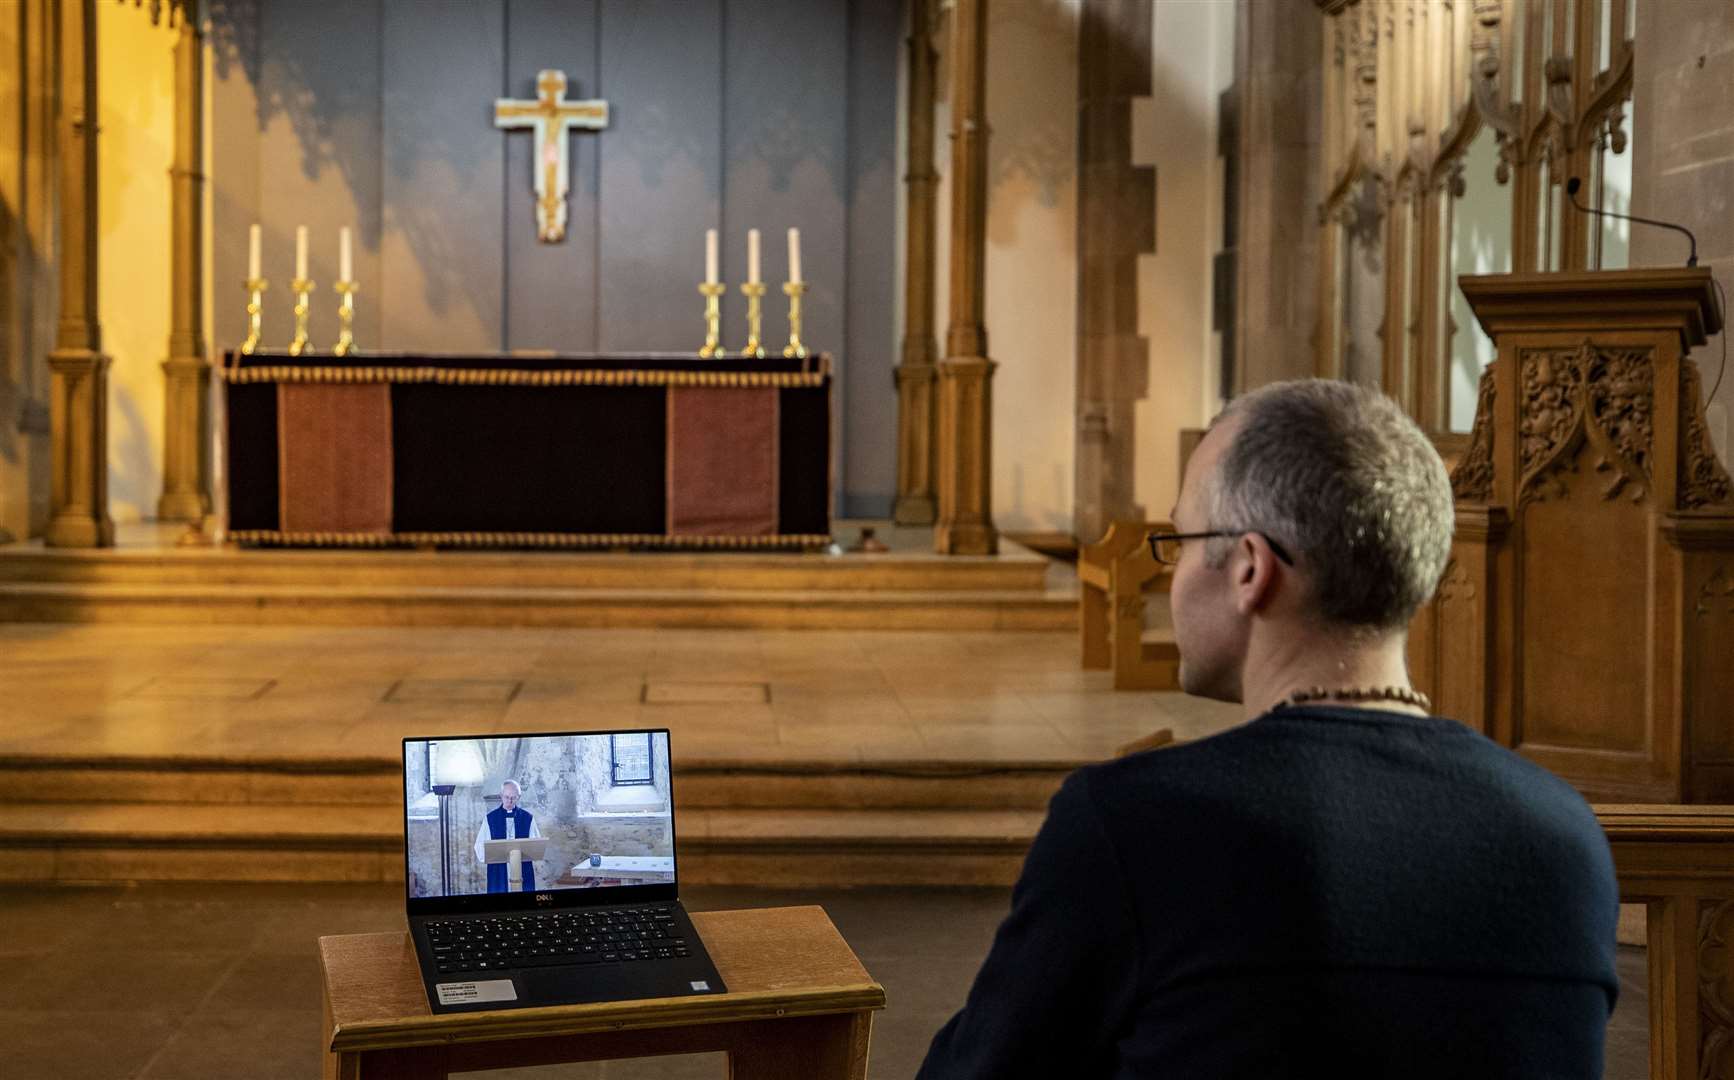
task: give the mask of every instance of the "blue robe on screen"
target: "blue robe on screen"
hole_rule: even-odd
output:
[[[508,891],[508,866],[503,863],[488,863],[487,868],[487,892],[492,893],[503,893]],[[505,839],[507,813],[503,807],[497,807],[486,815],[491,838],[497,840]],[[520,807],[512,811],[516,838],[529,839],[532,815]],[[524,891],[532,891],[536,888],[533,862],[525,861],[523,865]]]

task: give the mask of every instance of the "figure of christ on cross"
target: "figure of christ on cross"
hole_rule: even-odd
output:
[[[536,208],[539,239],[546,244],[564,240],[568,216],[569,172],[568,132],[572,127],[599,131],[608,124],[608,104],[603,100],[565,101],[567,78],[561,70],[540,70],[537,79],[538,96],[535,100],[497,99],[495,103],[495,127],[502,129],[533,128],[537,149],[535,177]]]

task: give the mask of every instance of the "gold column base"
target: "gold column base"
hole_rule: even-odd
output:
[[[52,547],[110,547],[114,542],[114,526],[108,512],[107,481],[107,374],[111,358],[88,348],[54,349],[48,358],[51,375],[51,403],[52,515],[45,532],[45,543]]]

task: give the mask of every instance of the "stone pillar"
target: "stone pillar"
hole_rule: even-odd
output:
[[[199,522],[209,508],[205,421],[210,373],[203,334],[202,215],[203,85],[201,29],[195,12],[183,12],[176,47],[176,103],[174,163],[171,170],[171,324],[167,358],[162,366],[165,376],[164,489],[157,506],[159,520]]]
[[[1240,91],[1240,217],[1236,263],[1238,294],[1234,392],[1244,392],[1272,382],[1315,374],[1315,355],[1336,356],[1338,347],[1327,340],[1335,327],[1320,324],[1320,281],[1342,271],[1321,247],[1318,208],[1321,201],[1321,36],[1324,21],[1303,2],[1264,3],[1259,0],[1238,0],[1236,15],[1236,84]],[[1315,353],[1315,334],[1325,335],[1324,348]]]
[[[935,57],[932,41],[932,0],[910,0],[909,75],[907,129],[908,156],[906,218],[905,328],[900,365],[895,372],[898,395],[898,493],[893,515],[896,524],[925,525],[935,522],[936,511],[934,487],[935,425],[934,397],[938,351],[934,328],[934,279],[935,200],[939,177],[935,168],[933,148]]]
[[[60,180],[60,314],[55,348],[48,355],[51,377],[52,515],[44,538],[50,546],[83,547],[112,546],[114,533],[107,506],[107,373],[111,359],[102,353],[98,309],[97,164],[95,115],[97,95],[95,0],[69,0],[59,6],[60,92],[58,124]]]
[[[940,554],[992,554],[997,552],[997,533],[991,519],[991,380],[995,365],[987,356],[987,337],[984,323],[987,172],[986,71],[986,0],[954,0],[951,15],[950,80],[949,97],[953,114],[952,143],[950,267],[950,320],[944,358],[939,364],[938,513],[934,548]]]
[[[1155,252],[1156,169],[1132,164],[1132,103],[1151,94],[1151,37],[1154,15],[1151,0],[1085,0],[1081,13],[1079,49],[1078,236],[1076,488],[1073,529],[1083,544],[1100,539],[1112,521],[1144,518],[1133,497],[1136,468],[1135,406],[1148,393],[1149,344],[1138,332],[1138,256]]]

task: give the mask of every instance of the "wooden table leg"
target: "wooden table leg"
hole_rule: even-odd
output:
[[[741,1026],[750,1028],[729,1052],[729,1080],[866,1080],[872,1012],[855,1013],[764,1021]]]

